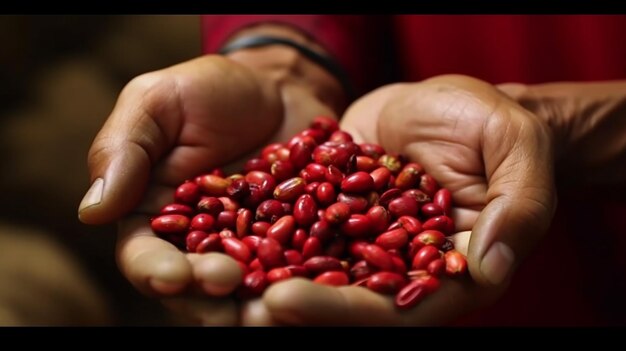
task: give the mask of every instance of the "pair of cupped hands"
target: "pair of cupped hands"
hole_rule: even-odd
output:
[[[143,294],[161,300],[165,306],[188,322],[206,325],[440,325],[494,301],[505,291],[515,269],[541,238],[549,225],[556,205],[553,169],[553,139],[546,123],[514,101],[507,93],[516,89],[515,85],[494,86],[470,77],[451,75],[436,77],[416,83],[399,83],[382,87],[358,99],[341,115],[324,100],[323,93],[312,92],[306,85],[273,79],[230,59],[218,56],[205,56],[166,69],[146,74],[132,80],[123,90],[111,114],[92,144],[88,160],[92,184],[80,206],[79,217],[85,223],[98,224],[119,220],[116,260],[123,275]],[[399,311],[391,298],[357,286],[332,287],[297,278],[277,283],[268,288],[261,298],[241,302],[231,295],[243,278],[240,268],[232,258],[220,253],[184,253],[152,232],[148,218],[171,200],[175,187],[187,179],[252,155],[270,141],[284,141],[307,126],[318,114],[340,118],[342,129],[352,134],[356,142],[380,143],[388,152],[402,153],[418,163],[452,194],[457,234],[452,237],[456,248],[467,255],[471,278],[442,281],[441,289],[409,311]]]

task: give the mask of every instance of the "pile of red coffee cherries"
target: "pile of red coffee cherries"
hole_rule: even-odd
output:
[[[409,162],[399,155],[387,154],[381,146],[367,143],[355,144],[350,134],[340,130],[337,121],[329,117],[318,116],[309,127],[286,142],[267,145],[259,157],[248,160],[242,173],[227,176],[219,169],[185,182],[176,189],[173,203],[165,206],[151,221],[151,227],[156,234],[184,250],[197,253],[223,252],[238,261],[244,273],[243,282],[237,292],[240,298],[259,296],[270,284],[293,277],[307,277],[318,283],[336,286],[353,285],[366,287],[378,293],[394,295],[397,308],[410,308],[439,288],[441,275],[456,276],[467,273],[466,258],[456,250],[446,236],[454,233],[454,224],[451,218],[451,195],[449,190],[439,187],[434,178],[425,172],[421,164]]]

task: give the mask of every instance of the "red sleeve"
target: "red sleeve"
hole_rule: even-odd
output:
[[[239,29],[262,22],[270,22],[286,24],[295,27],[314,39],[330,53],[347,72],[359,95],[380,83],[381,77],[372,73],[381,71],[382,59],[381,50],[387,19],[383,16],[324,15],[206,15],[202,17],[203,47],[204,53],[216,53],[227,39]]]

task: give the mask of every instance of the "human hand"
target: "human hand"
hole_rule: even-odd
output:
[[[452,237],[457,249],[467,255],[471,280],[444,280],[440,289],[409,311],[398,311],[390,298],[359,287],[329,287],[301,279],[295,279],[275,284],[265,292],[262,308],[257,308],[258,319],[280,324],[419,325],[443,324],[465,313],[492,302],[506,289],[513,271],[541,238],[549,224],[556,205],[553,177],[552,137],[546,124],[489,84],[464,76],[442,76],[414,84],[398,84],[378,89],[354,103],[344,115],[342,128],[351,133],[357,142],[371,142],[380,144],[389,152],[398,152],[421,164],[441,185],[451,191],[455,208],[453,212],[457,233]]]
[[[85,223],[98,224],[116,220],[134,211],[120,222],[116,256],[121,271],[138,290],[147,295],[165,299],[166,306],[206,324],[234,324],[237,320],[237,308],[233,300],[226,297],[241,281],[241,270],[234,260],[223,254],[184,254],[171,244],[157,237],[150,228],[148,214],[156,214],[163,205],[170,202],[174,187],[217,166],[222,166],[252,151],[272,138],[282,139],[307,125],[312,118],[320,114],[335,115],[334,110],[319,98],[315,89],[281,75],[281,71],[249,68],[244,62],[259,62],[253,58],[257,53],[238,52],[232,59],[215,56],[206,56],[165,69],[140,76],[129,83],[122,92],[112,113],[92,144],[89,154],[89,167],[93,184],[80,206],[79,217]],[[220,298],[207,300],[206,295]],[[267,48],[275,51],[281,48]]]

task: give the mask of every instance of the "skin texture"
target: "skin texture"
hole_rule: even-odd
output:
[[[121,219],[116,257],[121,271],[139,291],[160,300],[186,323],[208,325],[303,325],[438,325],[495,300],[506,289],[512,272],[544,234],[556,207],[554,184],[556,163],[564,171],[581,150],[591,171],[580,172],[587,177],[616,174],[613,170],[623,168],[624,144],[618,134],[605,131],[623,127],[623,82],[594,86],[590,95],[584,83],[553,87],[510,84],[496,87],[466,76],[440,76],[419,83],[390,85],[377,90],[354,102],[342,117],[342,128],[351,133],[357,142],[378,142],[390,152],[400,152],[419,163],[445,187],[451,190],[456,208],[453,214],[458,232],[454,237],[456,247],[467,256],[472,279],[444,281],[440,290],[410,311],[397,312],[391,299],[358,287],[328,287],[298,278],[272,285],[261,298],[239,305],[228,296],[242,280],[238,265],[223,254],[184,254],[151,232],[147,216],[169,201],[176,185],[215,166],[222,166],[248,156],[269,141],[283,141],[306,126],[317,114],[340,116],[346,101],[336,80],[289,48],[272,46],[235,52],[228,59],[210,55],[136,78],[124,89],[112,114],[96,138],[88,156],[93,185],[79,209],[79,217],[84,223],[97,224]],[[293,40],[306,40],[291,32]],[[584,123],[592,117],[597,123]]]
[[[604,82],[587,82],[583,83],[563,82],[528,85],[508,83],[497,87],[520,104],[546,122],[554,133],[555,145],[557,181],[559,185],[613,186],[623,186],[626,179],[626,140],[623,136],[626,129],[626,81],[608,81]]]
[[[556,204],[552,171],[551,134],[545,123],[487,83],[465,76],[442,76],[419,83],[392,85],[378,89],[353,104],[343,117],[342,128],[351,133],[359,143],[363,141],[379,143],[389,152],[400,152],[419,163],[445,187],[451,190],[455,206],[454,217],[458,232],[454,237],[455,244],[468,258],[472,280],[458,281],[444,280],[441,290],[408,312],[397,312],[391,299],[358,287],[335,288],[317,285],[305,280],[293,280],[271,286],[264,296],[267,312],[276,321],[292,324],[385,325],[436,325],[444,323],[468,311],[493,301],[505,290],[512,270],[503,267],[508,264],[515,266],[524,258],[548,227]],[[491,247],[495,247],[496,253],[486,254]],[[512,252],[512,257],[503,257]]]
[[[453,214],[458,232],[454,237],[456,247],[467,256],[472,280],[460,281],[445,280],[438,292],[408,312],[397,312],[389,299],[357,287],[335,288],[317,285],[302,279],[283,282],[270,287],[264,295],[265,309],[256,308],[266,317],[257,317],[257,321],[305,325],[438,325],[492,302],[505,291],[511,275],[507,273],[502,281],[493,278],[504,276],[502,257],[513,252],[513,266],[517,266],[541,238],[549,224],[556,206],[554,185],[555,173],[561,184],[611,185],[613,194],[624,184],[623,160],[626,155],[623,135],[625,108],[624,82],[556,83],[528,86],[517,84],[505,84],[495,87],[470,77],[458,76],[440,76],[415,84],[398,84],[378,89],[353,104],[342,118],[342,128],[352,134],[356,141],[378,142],[389,151],[405,153],[411,160],[418,162],[444,186],[452,191],[455,210]],[[501,257],[485,253],[493,245]],[[496,269],[488,267],[495,262]]]
[[[229,59],[217,56],[207,56],[138,77],[129,83],[122,92],[113,111],[92,144],[88,159],[93,184],[79,207],[79,220],[91,224],[106,223],[127,215],[120,220],[116,257],[120,270],[137,289],[148,296],[165,299],[164,303],[174,311],[184,315],[183,320],[191,320],[205,324],[233,324],[239,320],[232,299],[222,297],[231,293],[241,280],[240,268],[230,257],[220,254],[204,255],[184,254],[167,242],[155,236],[149,226],[149,216],[171,201],[171,195],[178,184],[215,167],[225,165],[237,159],[245,159],[249,153],[273,140],[282,140],[305,128],[316,115],[335,115],[335,111],[327,105],[341,104],[342,95],[338,83],[320,68],[298,57],[293,49],[270,47],[261,50],[243,50]],[[311,88],[304,77],[311,71],[316,75],[316,89]],[[337,91],[335,100],[325,101],[323,91]],[[256,58],[274,56],[274,65],[266,67],[264,61]],[[291,76],[293,65],[305,76]],[[207,295],[225,303],[206,302]],[[213,318],[215,308],[224,318]]]

